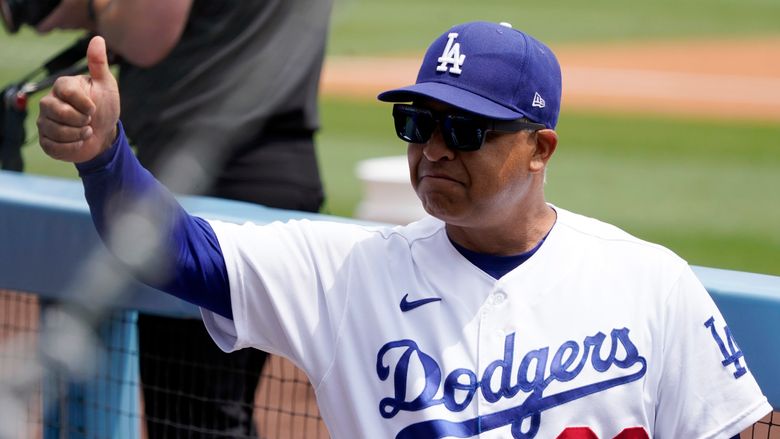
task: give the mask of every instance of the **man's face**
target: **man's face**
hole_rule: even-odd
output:
[[[407,151],[411,183],[425,210],[430,214],[450,224],[463,227],[488,227],[492,225],[504,224],[512,219],[523,206],[534,190],[541,190],[542,169],[538,168],[539,163],[534,164],[536,147],[536,135],[528,131],[509,133],[490,132],[481,148],[475,151],[459,151],[448,148],[443,139],[440,126],[437,126],[429,140],[423,144],[409,143]],[[424,102],[415,104],[440,114],[459,113],[455,108],[436,102]]]

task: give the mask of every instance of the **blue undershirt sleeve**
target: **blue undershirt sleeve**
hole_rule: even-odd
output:
[[[215,233],[206,220],[188,214],[167,189],[142,167],[131,150],[120,122],[117,137],[110,148],[91,160],[76,165],[84,186],[86,199],[97,231],[107,246],[133,273],[142,282],[230,319],[232,315],[228,277],[224,258]],[[141,236],[132,236],[135,232]]]

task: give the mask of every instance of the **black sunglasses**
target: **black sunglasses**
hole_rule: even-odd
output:
[[[479,149],[483,144],[488,131],[515,132],[527,129],[535,131],[546,128],[543,124],[536,123],[524,118],[509,121],[489,119],[467,114],[440,114],[428,109],[406,104],[394,104],[393,111],[396,133],[399,138],[410,143],[426,143],[433,133],[438,121],[446,145],[453,150],[464,151],[474,151]]]

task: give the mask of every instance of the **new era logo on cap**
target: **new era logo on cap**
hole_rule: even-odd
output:
[[[540,93],[535,93],[533,99],[532,103],[532,107],[544,108],[545,106],[545,100],[538,94]]]
[[[377,98],[387,102],[410,102],[422,97],[430,98],[492,119],[511,120],[525,117],[551,128],[556,126],[559,112],[561,89],[561,73],[557,59],[549,48],[529,35],[512,28],[506,23],[471,22],[455,26],[437,38],[429,47],[424,58],[415,84],[381,93]]]

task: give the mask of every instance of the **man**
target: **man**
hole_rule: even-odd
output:
[[[91,77],[62,81],[42,103],[41,144],[50,155],[77,163],[99,231],[109,231],[106,217],[149,198],[164,238],[162,247],[174,255],[173,281],[154,280],[154,285],[202,306],[204,320],[215,341],[226,351],[251,347],[285,355],[305,370],[316,388],[321,413],[333,437],[442,438],[446,437],[521,438],[732,438],[772,409],[755,382],[714,303],[685,262],[665,248],[639,240],[614,227],[545,203],[543,190],[545,168],[556,148],[561,81],[557,59],[545,45],[506,24],[475,22],[453,27],[435,40],[426,53],[415,85],[382,93],[380,100],[413,103],[393,106],[396,134],[407,142],[411,182],[430,216],[404,227],[367,227],[350,224],[302,221],[257,226],[207,221],[187,215],[128,154],[112,92],[115,86],[104,70],[99,39],[89,48]],[[121,197],[108,211],[105,200]]]
[[[324,197],[315,153],[314,134],[318,126],[317,95],[332,0],[254,0],[232,1],[196,0],[63,0],[36,28],[40,33],[59,28],[83,28],[103,36],[113,52],[119,55],[118,70],[123,125],[142,165],[176,192],[198,193],[279,208],[318,212]],[[199,319],[180,319],[141,313],[138,317],[140,374],[143,383],[146,426],[150,438],[173,437],[255,437],[253,413],[257,385],[266,356],[259,350],[246,350],[226,354],[214,345]]]

